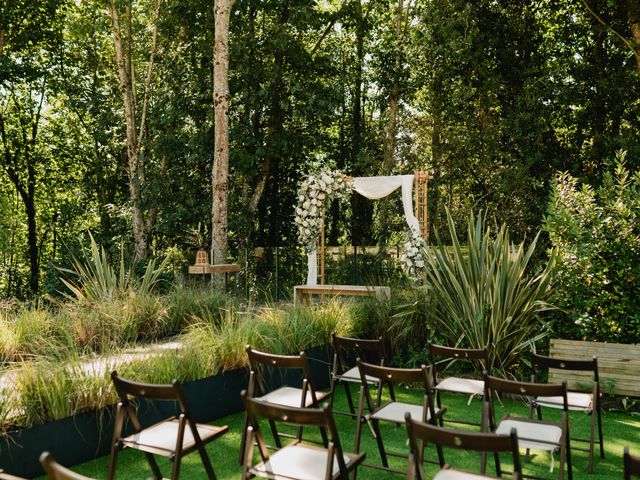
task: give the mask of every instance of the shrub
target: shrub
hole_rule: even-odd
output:
[[[567,316],[556,324],[555,328],[560,337],[631,343],[640,342],[640,172],[631,173],[624,165],[625,153],[617,154],[617,162],[614,172],[607,172],[604,176],[601,188],[594,188],[586,184],[580,186],[578,180],[567,173],[558,174],[553,184],[544,227],[557,254],[557,272],[554,283],[559,305],[566,311]]]
[[[461,247],[452,217],[448,214],[449,235],[452,241],[452,247],[443,244],[437,236],[437,246],[425,248],[426,270],[426,284],[422,291],[425,298],[427,311],[420,314],[415,314],[416,306],[408,307],[396,317],[395,323],[405,323],[404,338],[423,338],[428,335],[438,335],[438,340],[448,345],[469,348],[488,348],[492,368],[502,373],[507,373],[527,356],[532,345],[547,335],[547,327],[540,317],[542,313],[554,307],[548,302],[550,295],[550,275],[554,264],[550,260],[544,270],[535,275],[531,272],[530,261],[537,243],[537,235],[526,250],[523,242],[518,245],[511,244],[508,229],[504,224],[497,232],[486,226],[484,216],[471,213],[468,221],[466,250]]]

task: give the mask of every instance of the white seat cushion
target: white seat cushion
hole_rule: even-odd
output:
[[[147,428],[138,433],[133,434],[123,439],[123,445],[130,447],[148,451],[149,448],[163,450],[167,452],[172,452],[175,450],[178,431],[178,420],[173,419],[168,421],[162,422]],[[218,427],[202,424],[195,424],[200,437],[203,442],[220,431],[222,427]],[[190,427],[187,425],[184,432],[183,443],[183,449],[188,449],[194,446],[195,442]]]
[[[551,451],[558,447],[562,434],[562,430],[560,426],[532,421],[513,419],[506,419],[501,421],[495,431],[498,434],[509,435],[512,428],[516,429],[520,449],[521,448],[527,448],[536,450]]]
[[[484,391],[484,381],[478,380],[455,377],[449,377],[444,379],[435,386],[436,390],[461,393],[472,395],[483,395]]]
[[[401,402],[390,402],[372,415],[370,417],[378,420],[387,421],[395,423],[404,423],[405,419],[405,413],[410,413],[413,420],[422,420],[423,410],[423,405],[409,404]],[[426,420],[430,420],[430,414],[428,411]],[[435,412],[438,413],[439,409],[435,408]]]
[[[593,394],[578,392],[568,392],[568,402],[570,410],[583,410],[587,412],[591,411],[593,407]],[[554,408],[563,408],[563,398],[559,395],[554,397],[540,397],[536,398],[536,402],[543,406]]]
[[[350,382],[356,382],[360,383],[361,379],[359,371],[357,366],[350,369],[339,376],[341,379]],[[374,377],[367,375],[366,378],[367,382],[372,383],[378,383],[378,379]]]
[[[441,469],[433,478],[433,480],[473,480],[490,479],[495,477],[489,477],[477,474],[474,474],[451,469]]]
[[[303,390],[298,388],[284,386],[268,393],[259,398],[264,401],[269,403],[292,407],[301,407],[302,394]],[[309,391],[306,392],[305,405],[307,407],[312,406],[313,402]],[[325,392],[315,392],[318,400],[327,395]]]
[[[323,449],[304,445],[289,445],[273,453],[266,462],[261,462],[253,468],[256,473],[263,473],[265,477],[277,480],[288,480],[292,478],[303,480],[320,480],[325,478],[328,451]],[[339,470],[337,459],[334,457],[332,472],[334,476],[338,474]],[[353,460],[347,453],[343,454],[346,466]]]

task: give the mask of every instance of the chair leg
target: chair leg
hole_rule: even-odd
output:
[[[443,450],[441,445],[437,444],[436,447],[438,458],[441,467],[443,467],[444,466],[446,462],[445,461]],[[421,458],[424,458],[424,454],[423,452],[423,457]]]
[[[173,460],[172,475],[172,480],[178,480],[179,478],[181,462],[181,456],[177,456],[172,459]]]
[[[598,432],[600,447],[600,455],[603,460],[605,457],[604,445],[603,434],[601,414],[600,401],[598,398],[597,402],[596,407],[598,427]]]
[[[566,454],[566,461],[568,473],[568,480],[573,480],[572,469],[572,457],[571,452],[570,435],[568,427],[567,426],[566,437],[566,448],[565,446]]]
[[[274,421],[270,419],[269,422],[271,431],[274,438],[274,442],[275,442],[277,448],[282,448],[282,444],[281,440],[277,431],[276,425]],[[299,432],[300,438],[302,434],[302,433],[301,429]]]
[[[113,480],[115,475],[116,464],[120,443],[120,437],[124,423],[125,408],[121,402],[119,402],[116,408],[116,413],[114,425],[115,425],[114,430],[111,448],[111,452],[107,477],[108,480]]]
[[[528,410],[528,419],[531,420],[533,419],[533,415],[534,403],[532,399],[529,403]],[[525,460],[528,464],[530,461],[530,450],[528,447],[525,451]]]
[[[558,478],[559,480],[563,480],[564,478],[565,463],[566,453],[566,444],[560,446],[560,463],[558,471]],[[553,452],[551,452],[551,455],[553,455]]]
[[[353,402],[350,386],[348,382],[341,382],[344,388],[350,412],[352,417],[355,416],[355,408]]]
[[[249,424],[248,416],[246,412],[244,414],[244,418],[241,436],[240,448],[238,460],[238,464],[242,465],[244,461],[244,454],[246,446],[246,434]]]
[[[502,478],[502,473],[500,459],[499,454],[496,453],[495,458],[495,463],[496,475],[498,478]],[[480,473],[485,474],[485,470]]]
[[[197,448],[209,480],[215,480],[217,478],[209,457],[203,444]]]
[[[593,474],[593,469],[595,450],[595,440],[596,418],[596,412],[591,410],[591,425],[589,443],[589,459],[588,470],[589,474]]]
[[[157,463],[154,456],[150,453],[146,452],[144,452],[146,458],[154,475],[154,479],[157,480],[162,480],[163,478]]]
[[[378,421],[374,419],[370,419],[376,439],[383,466],[387,468],[389,467],[388,461],[386,453],[382,439]]]
[[[396,400],[395,392],[393,384],[390,383],[389,386],[389,393],[391,400],[395,402]]]
[[[116,464],[117,458],[119,451],[119,449],[115,441],[112,447],[111,453],[110,457],[107,478],[107,480],[113,480],[115,475]]]
[[[356,419],[356,427],[355,438],[354,453],[360,453],[360,448],[362,429],[362,425],[365,420],[363,414],[364,391],[364,387],[361,386],[360,389],[358,409]]]

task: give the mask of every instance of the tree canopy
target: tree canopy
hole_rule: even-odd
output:
[[[408,173],[423,168],[433,173],[429,196],[431,231],[446,229],[445,207],[462,223],[471,206],[507,223],[517,240],[540,228],[551,182],[559,170],[597,187],[613,164],[616,150],[626,150],[628,168],[636,170],[640,161],[640,8],[637,0],[479,0],[262,0],[236,0],[230,15],[228,233],[230,247],[295,245],[294,208],[297,188],[303,173],[326,162],[353,176]],[[161,255],[171,247],[188,250],[188,232],[211,221],[211,172],[214,156],[214,7],[212,1],[144,0],[5,0],[0,7],[0,287],[3,296],[26,297],[55,287],[56,265],[64,265],[87,229],[106,247],[123,242],[139,255]],[[347,208],[333,206],[327,221],[328,243],[368,245],[392,241],[387,232],[402,226],[401,211],[354,196]]]

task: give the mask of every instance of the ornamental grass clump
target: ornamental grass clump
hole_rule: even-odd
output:
[[[554,308],[550,302],[551,294],[550,284],[554,260],[549,260],[541,271],[535,274],[530,262],[536,247],[538,234],[526,249],[524,242],[516,245],[510,242],[509,232],[505,224],[497,230],[488,227],[482,214],[476,215],[470,213],[466,234],[467,250],[461,246],[451,215],[447,216],[452,246],[444,245],[438,236],[436,246],[425,249],[426,271],[426,285],[423,291],[427,298],[431,327],[440,341],[452,346],[471,348],[481,348],[488,347],[491,366],[494,371],[504,374],[512,374],[512,369],[522,362],[526,362],[533,345],[548,335],[548,327],[542,316],[545,312]]]
[[[88,250],[83,252],[79,257],[72,256],[73,269],[60,269],[68,276],[61,280],[71,293],[66,294],[68,299],[89,303],[95,303],[116,300],[128,295],[132,292],[139,296],[148,296],[156,289],[160,282],[167,265],[167,259],[157,266],[155,259],[149,260],[141,275],[136,275],[136,266],[134,261],[130,262],[130,267],[126,266],[123,247],[121,247],[118,265],[114,267],[104,247],[98,245],[93,236],[89,234],[90,243]]]
[[[56,357],[62,355],[73,342],[72,336],[67,331],[61,319],[63,315],[48,308],[39,306],[23,306],[15,309],[6,309],[0,313],[0,357],[5,361],[16,361],[37,356],[45,356]]]
[[[205,318],[199,323],[193,324],[182,338],[185,350],[185,357],[195,358],[200,363],[203,374],[210,375],[223,371],[247,366],[245,347],[248,343],[256,349],[278,354],[292,354],[312,347],[330,343],[332,332],[342,335],[354,334],[354,325],[360,323],[357,317],[357,309],[351,305],[335,300],[313,306],[287,306],[283,308],[265,307],[253,311],[243,312],[230,308],[218,323]]]
[[[177,286],[166,294],[164,300],[167,307],[167,329],[172,333],[178,333],[186,329],[189,325],[201,322],[204,318],[214,323],[219,323],[225,314],[225,310],[231,306],[231,299],[224,293],[218,290],[212,290],[209,286],[202,288],[193,287],[189,288]]]

